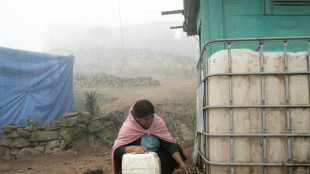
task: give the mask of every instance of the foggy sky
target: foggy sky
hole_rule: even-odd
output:
[[[161,11],[174,10],[178,10],[183,8],[183,0],[108,0],[0,0],[0,19],[1,23],[0,42],[0,47],[5,47],[29,50],[42,52],[51,49],[57,37],[71,33],[89,26],[106,26],[119,28],[121,24],[123,27],[130,26],[147,25],[148,23],[169,22],[173,26],[182,25],[184,19],[181,14],[164,16],[160,15]],[[175,39],[179,39],[180,33],[185,34],[180,28],[179,30],[169,30],[165,31],[175,33]]]

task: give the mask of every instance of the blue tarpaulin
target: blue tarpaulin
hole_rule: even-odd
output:
[[[41,118],[41,124],[47,124],[52,120],[58,119],[62,114],[73,111],[74,107],[73,96],[73,72],[74,56],[62,56],[26,51],[0,47],[0,133],[3,124],[11,124],[26,125],[26,120],[27,116]]]

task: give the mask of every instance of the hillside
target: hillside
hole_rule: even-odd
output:
[[[145,98],[153,102],[157,112],[167,123],[168,128],[174,132],[171,133],[183,143],[189,144],[193,141],[193,137],[195,126],[195,94],[196,86],[195,61],[189,57],[147,50],[130,50],[125,63],[122,63],[120,56],[116,56],[116,52],[111,51],[110,54],[100,54],[99,51],[94,51],[85,56],[85,52],[79,52],[75,66],[78,71],[74,75],[74,92],[75,110],[80,111],[85,109],[83,108],[85,91],[92,91],[97,93],[100,110],[103,116],[115,111],[119,111],[123,113],[123,120],[126,117],[129,109],[137,100]],[[79,60],[84,56],[84,61]],[[103,56],[100,60],[98,55]]]
[[[151,25],[147,27],[149,32],[143,32],[138,28],[133,27],[124,33],[124,49],[121,49],[120,38],[116,31],[101,27],[75,31],[63,36],[58,36],[55,32],[53,36],[54,41],[51,49],[48,53],[63,55],[73,54],[75,56],[74,69],[74,97],[75,111],[85,111],[84,104],[85,91],[92,91],[96,93],[100,110],[100,116],[105,117],[117,113],[121,115],[121,122],[127,117],[129,108],[138,100],[145,98],[150,100],[155,105],[155,111],[158,116],[162,117],[175,140],[183,147],[188,158],[186,162],[194,172],[194,166],[191,161],[191,154],[193,147],[194,139],[196,107],[196,62],[196,56],[191,56],[192,52],[189,48],[190,43],[180,42],[177,40],[172,40],[173,34],[162,32],[158,32],[158,26]],[[110,146],[112,142],[104,142],[99,138],[94,136],[90,137],[81,136],[76,141],[73,147],[61,153],[51,154],[43,154],[22,159],[13,159],[8,162],[0,163],[0,173],[87,173],[88,169],[98,166],[102,169],[103,173],[112,173],[111,169]],[[182,173],[179,169],[176,173]],[[120,125],[113,125],[117,128]]]
[[[155,106],[156,113],[165,120],[166,124],[172,135],[182,146],[188,159],[186,162],[193,172],[196,168],[192,162],[191,155],[193,147],[195,124],[195,103],[196,79],[194,73],[188,73],[181,68],[183,63],[177,62],[177,56],[163,58],[158,60],[164,61],[165,59],[169,60],[171,64],[150,59],[141,59],[142,56],[136,56],[129,59],[131,60],[127,67],[123,69],[124,74],[132,74],[131,77],[121,77],[117,75],[109,75],[106,73],[99,73],[95,71],[98,74],[74,74],[75,79],[82,76],[86,78],[77,80],[80,84],[84,80],[87,85],[74,87],[75,106],[75,110],[80,111],[86,110],[83,107],[84,93],[86,90],[91,91],[96,91],[98,95],[98,100],[103,117],[116,111],[123,115],[123,121],[128,113],[129,108],[138,100],[142,98],[146,98],[152,101]],[[103,173],[112,173],[110,153],[110,147],[106,145],[99,139],[95,137],[79,137],[72,148],[61,153],[51,154],[43,154],[36,156],[32,156],[22,159],[13,159],[8,162],[0,163],[0,174],[21,173],[29,174],[36,173],[78,173],[82,174],[93,168],[98,169],[102,169]],[[147,77],[140,74],[134,74],[130,67],[133,67],[141,61],[139,60],[143,60],[150,70],[150,77],[154,80],[158,80],[160,85],[122,86],[113,86],[105,85],[104,81],[97,81],[103,77],[111,77],[122,80],[128,78]],[[170,72],[165,74],[165,70],[157,71],[152,66],[152,62],[155,67],[160,67],[156,62],[167,66],[164,68]],[[146,72],[148,68],[142,68],[141,72]],[[87,67],[92,70],[91,65],[83,64]],[[179,168],[175,173],[183,173]],[[180,60],[191,62],[185,58]]]
[[[126,51],[124,57],[123,56],[121,50],[116,49],[108,50],[92,49],[90,50],[77,50],[74,54],[75,58],[74,69],[74,74],[90,74],[103,73],[111,75],[117,75],[122,77],[126,77],[149,76],[159,78],[163,78],[171,76],[175,76],[188,77],[192,76],[196,73],[195,68],[196,61],[191,57],[157,51],[147,50],[143,50],[131,49]],[[65,51],[59,51],[60,52],[67,52]]]

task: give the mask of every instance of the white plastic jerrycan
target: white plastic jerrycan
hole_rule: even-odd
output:
[[[122,174],[161,174],[160,160],[158,156],[155,152],[151,152],[143,154],[128,153],[123,155],[122,160]]]

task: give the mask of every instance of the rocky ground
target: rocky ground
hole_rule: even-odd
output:
[[[110,147],[103,144],[100,140],[93,137],[80,137],[72,148],[64,152],[53,154],[44,154],[35,156],[31,156],[23,159],[13,159],[8,162],[0,163],[0,174],[21,173],[27,174],[40,173],[50,173],[81,174],[91,170],[102,169],[103,173],[112,173],[110,153]],[[163,108],[165,103],[170,103],[168,108],[164,108],[170,110],[174,109],[179,110],[178,113],[183,113],[184,116],[193,117],[189,120],[194,120],[194,116],[191,113],[193,112],[194,108],[183,108],[177,107],[179,102],[180,103],[191,101],[188,103],[195,102],[196,78],[176,78],[174,77],[170,79],[160,79],[160,86],[142,87],[118,87],[90,88],[87,90],[97,90],[100,98],[102,114],[110,113],[116,110],[121,110],[125,112],[137,99],[146,98],[152,101],[157,106]],[[75,101],[77,108],[81,109],[81,97],[85,89],[75,89]],[[191,159],[191,155],[193,147],[189,146],[184,149],[185,153],[188,158],[187,163],[194,172],[194,166]],[[174,173],[181,173],[183,172],[179,169]],[[179,126],[182,130],[182,126]]]

